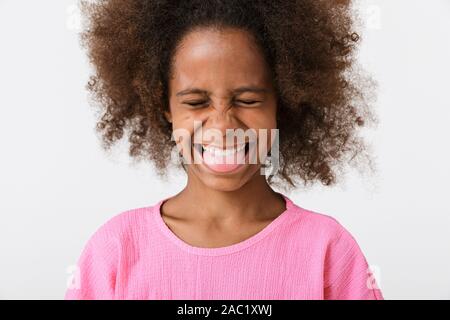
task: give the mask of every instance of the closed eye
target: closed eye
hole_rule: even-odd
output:
[[[184,103],[190,106],[197,107],[203,105],[207,103],[207,101],[194,101],[190,102],[186,102]]]
[[[185,102],[183,103],[193,107],[199,107],[204,105],[208,103],[208,101],[192,101],[188,102]],[[240,104],[249,105],[254,105],[261,102],[262,101],[252,100],[236,100],[236,103]]]
[[[238,100],[235,102],[241,103],[247,105],[252,105],[260,102],[262,101],[250,100]]]

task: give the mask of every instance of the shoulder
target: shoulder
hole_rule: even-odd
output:
[[[357,261],[360,266],[364,266],[366,262],[363,252],[355,237],[344,224],[331,215],[307,209],[294,204],[293,208],[295,213],[294,215],[295,219],[290,224],[287,234],[290,241],[303,248],[305,247],[314,251],[317,256],[321,258],[325,269],[339,269],[345,267],[342,265],[352,260]]]
[[[125,241],[131,237],[135,237],[142,232],[144,232],[150,221],[149,217],[151,216],[156,205],[157,204],[151,204],[153,205],[132,208],[117,212],[99,226],[91,235],[87,243],[109,242],[115,241]]]
[[[298,235],[306,236],[314,241],[330,246],[335,243],[344,241],[351,245],[351,242],[356,240],[345,226],[336,218],[329,214],[321,212],[310,210],[293,203],[292,209],[294,212],[295,219],[292,223],[292,227]]]
[[[370,288],[377,288],[377,284],[367,259],[355,237],[342,223],[332,216],[327,214],[317,212],[299,207],[295,204],[297,218],[293,223],[295,232],[307,246],[316,248],[316,253],[321,257],[323,266],[324,278],[324,285],[327,289],[328,294],[342,297],[361,297],[383,299],[379,290],[369,290]],[[369,288],[365,285],[369,283]]]
[[[135,244],[141,232],[145,232],[145,228],[148,215],[153,211],[154,206],[135,208],[119,212],[101,225],[91,235],[85,244],[81,254],[78,259],[75,271],[65,295],[65,299],[111,299],[115,296],[116,278],[119,271],[119,262],[129,250],[133,250],[138,248]]]
[[[82,256],[95,254],[96,257],[107,256],[111,259],[118,259],[124,248],[130,250],[137,246],[142,234],[147,234],[152,233],[147,229],[151,227],[151,221],[150,217],[158,203],[145,206],[132,208],[117,212],[101,224],[93,231],[85,242],[82,252]]]

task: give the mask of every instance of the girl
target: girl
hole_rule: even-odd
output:
[[[297,186],[296,182],[311,183],[318,181],[326,185],[335,183],[339,166],[364,151],[363,145],[354,132],[370,118],[363,96],[363,87],[355,72],[353,56],[358,35],[352,31],[353,24],[349,1],[322,0],[296,1],[190,0],[176,1],[110,0],[83,4],[82,9],[90,24],[81,36],[95,70],[88,87],[104,112],[97,126],[107,148],[123,136],[125,130],[129,136],[131,157],[152,160],[159,175],[164,177],[170,162],[172,150],[176,150],[187,176],[187,184],[180,192],[146,207],[131,209],[116,215],[100,227],[89,239],[79,259],[76,285],[67,289],[65,299],[383,299],[361,250],[353,236],[333,217],[302,208],[283,193],[275,191],[272,186],[288,189]],[[261,170],[269,167],[276,170],[275,174]]]

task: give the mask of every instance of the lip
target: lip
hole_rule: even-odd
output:
[[[199,154],[202,160],[200,164],[200,166],[210,173],[216,175],[222,176],[223,175],[228,175],[237,173],[249,164],[249,157],[251,144],[248,142],[246,143],[249,143],[249,149],[247,153],[245,155],[245,163],[239,165],[239,166],[232,170],[227,172],[222,172],[216,171],[212,169],[204,163],[202,154]],[[193,151],[191,152],[195,152],[199,153],[199,151],[192,145],[191,151],[192,149]]]

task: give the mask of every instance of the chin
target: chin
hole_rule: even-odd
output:
[[[218,175],[212,174],[208,172],[202,172],[196,168],[189,168],[190,173],[196,176],[196,179],[200,180],[204,185],[211,189],[219,191],[227,191],[227,192],[239,190],[240,189],[253,178],[255,174],[259,174],[260,166],[252,165],[249,166],[247,165],[244,172],[238,175]]]

